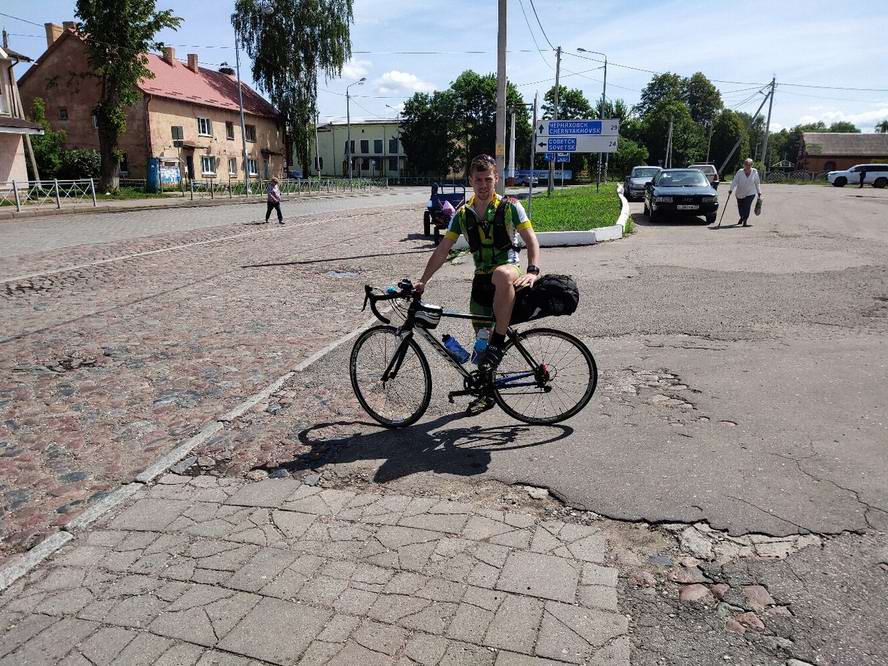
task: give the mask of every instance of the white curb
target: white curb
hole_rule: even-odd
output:
[[[536,234],[540,247],[557,247],[590,245],[600,242],[621,239],[625,232],[625,226],[630,216],[629,205],[623,194],[623,187],[620,183],[617,187],[617,192],[621,202],[621,211],[616,223],[610,226],[583,231],[541,232]],[[453,249],[458,250],[468,249],[468,243],[464,237],[460,236],[454,244]]]
[[[25,553],[15,558],[8,564],[0,570],[0,591],[4,590],[19,578],[28,573],[41,562],[74,538],[72,533],[61,531],[53,534]]]

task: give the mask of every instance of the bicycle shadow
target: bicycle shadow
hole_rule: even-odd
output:
[[[325,465],[347,464],[362,461],[383,461],[374,474],[374,482],[384,483],[421,472],[429,472],[467,476],[473,476],[486,472],[492,460],[493,453],[551,444],[573,435],[573,428],[560,424],[552,426],[531,426],[517,423],[508,425],[488,427],[473,425],[440,430],[447,424],[466,417],[461,413],[445,415],[402,430],[377,429],[372,432],[355,435],[324,437],[321,431],[329,427],[372,426],[376,424],[359,421],[340,421],[315,424],[297,433],[298,440],[310,450],[279,466],[291,472],[316,469]],[[530,433],[535,434],[530,440],[518,443]]]

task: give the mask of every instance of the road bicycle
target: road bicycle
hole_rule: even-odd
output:
[[[363,409],[375,420],[386,427],[397,428],[411,425],[421,418],[429,405],[432,391],[432,380],[428,360],[416,340],[417,333],[462,377],[464,390],[450,391],[447,397],[452,404],[458,396],[489,397],[510,416],[529,424],[554,424],[574,416],[586,406],[596,389],[598,376],[596,363],[590,350],[575,336],[550,328],[534,328],[522,331],[509,327],[501,361],[494,370],[468,369],[452,356],[432,332],[443,318],[466,319],[493,326],[494,318],[443,310],[441,306],[424,303],[406,278],[396,287],[380,292],[369,285],[365,286],[364,310],[369,305],[373,314],[384,324],[371,327],[358,337],[351,352],[349,369],[352,387]],[[391,307],[404,321],[395,327],[377,308],[377,303],[391,301]]]

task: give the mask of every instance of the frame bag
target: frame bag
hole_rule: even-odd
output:
[[[571,276],[563,275],[544,275],[537,279],[531,288],[525,288],[518,290],[513,311],[511,323],[516,324],[551,316],[563,316],[573,314],[577,308],[579,299],[578,289],[575,281]]]

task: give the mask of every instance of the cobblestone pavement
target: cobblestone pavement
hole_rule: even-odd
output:
[[[606,541],[599,527],[568,523],[532,513],[504,510],[433,496],[416,497],[325,489],[285,479],[252,483],[209,476],[186,477],[169,474],[153,487],[140,489],[128,505],[77,536],[38,570],[0,594],[0,666],[31,664],[93,665],[332,664],[514,665],[573,664],[629,666],[628,618],[617,611],[617,570],[605,565]]]
[[[285,225],[243,228],[242,224],[22,255],[0,260],[0,276],[54,270],[73,265],[92,264],[6,284],[0,296],[0,466],[0,557],[29,547],[54,526],[68,521],[80,510],[264,386],[276,376],[367,319],[360,309],[363,283],[391,284],[395,276],[414,274],[424,262],[431,244],[419,235],[422,215],[414,205],[306,216]],[[120,258],[161,249],[170,251]]]
[[[137,210],[117,213],[83,212],[76,214],[59,214],[38,218],[27,218],[0,222],[0,229],[4,235],[4,243],[0,248],[0,258],[91,243],[102,243],[235,224],[263,219],[266,209],[263,201],[247,203],[226,204],[207,206],[189,206],[189,202],[183,202],[181,207],[165,210]],[[328,196],[286,200],[281,206],[287,220],[303,216],[388,205],[424,204],[428,197],[428,188],[395,187],[361,194],[342,193]],[[132,205],[145,205],[143,201]]]

